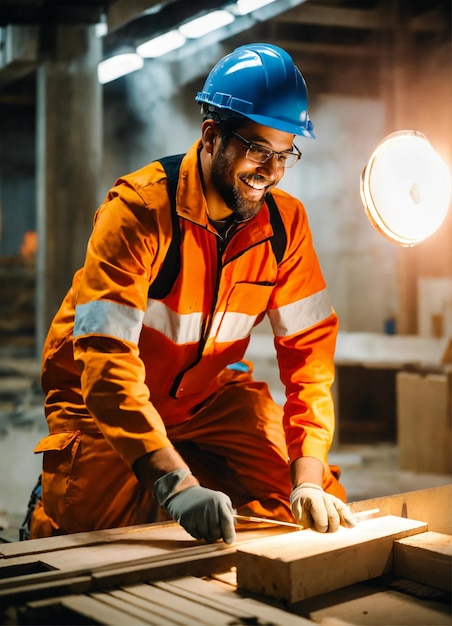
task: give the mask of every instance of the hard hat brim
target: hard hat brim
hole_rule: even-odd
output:
[[[301,125],[296,125],[290,122],[285,122],[285,121],[258,115],[247,115],[246,118],[264,126],[270,127],[281,131],[300,136],[309,138],[316,139],[315,133]]]

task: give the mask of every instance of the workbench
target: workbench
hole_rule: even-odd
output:
[[[351,503],[353,512],[367,512],[355,527],[324,535],[308,530],[294,530],[268,524],[246,524],[237,528],[237,540],[232,546],[221,542],[210,544],[194,540],[177,524],[170,522],[91,532],[20,542],[0,544],[0,612],[2,624],[102,624],[124,626],[138,625],[229,626],[244,624],[283,626],[364,624],[430,626],[451,624],[452,528],[452,485]]]

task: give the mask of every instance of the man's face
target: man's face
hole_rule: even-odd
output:
[[[265,197],[278,183],[284,175],[284,164],[273,155],[266,163],[260,164],[247,158],[247,145],[233,134],[228,134],[222,137],[218,136],[218,148],[213,152],[210,176],[212,185],[229,209],[241,219],[250,218],[257,214],[265,201]],[[277,152],[292,151],[294,135],[250,122],[235,131],[248,142]]]

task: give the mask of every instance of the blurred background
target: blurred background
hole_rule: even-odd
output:
[[[250,42],[267,42],[286,48],[306,79],[316,140],[301,139],[302,161],[286,173],[281,185],[306,205],[315,243],[334,306],[340,317],[335,394],[338,426],[330,460],[341,463],[350,501],[452,482],[452,401],[449,344],[452,334],[452,211],[439,230],[416,248],[399,248],[382,237],[368,222],[360,198],[360,175],[375,147],[390,132],[412,128],[424,134],[451,169],[452,160],[452,52],[450,0],[278,0],[229,2],[169,0],[0,0],[0,527],[13,528],[24,512],[42,460],[32,454],[34,446],[46,432],[39,381],[40,348],[50,322],[70,284],[73,272],[82,264],[95,210],[116,178],[164,155],[183,152],[199,137],[201,118],[194,99],[214,63],[237,46]],[[258,376],[268,381],[276,399],[283,399],[268,325],[264,323],[253,336],[249,351]],[[123,53],[131,54],[136,70],[108,82],[99,72],[102,62]],[[187,28],[193,19],[213,14],[212,31],[200,36]],[[178,48],[164,53],[167,39],[154,39],[171,32],[178,34]]]

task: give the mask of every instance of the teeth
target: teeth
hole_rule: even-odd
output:
[[[248,185],[257,190],[263,190],[266,186],[265,184],[261,183],[260,184],[256,182],[256,181],[252,179],[249,179],[245,181]]]

